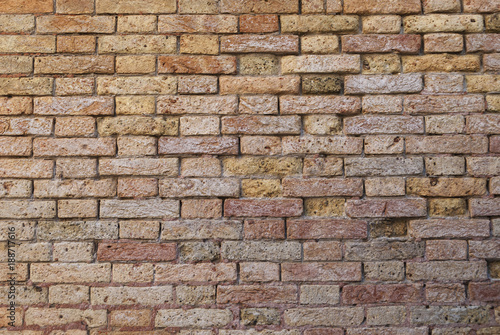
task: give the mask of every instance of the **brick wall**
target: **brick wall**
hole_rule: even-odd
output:
[[[137,0],[0,0],[0,335],[500,335],[500,91],[500,0]],[[16,298],[9,298],[9,242],[15,241]],[[14,327],[9,327],[9,303],[16,302]]]

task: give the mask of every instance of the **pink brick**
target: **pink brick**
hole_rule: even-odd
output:
[[[327,262],[323,263],[282,263],[282,281],[357,281],[361,281],[361,263],[347,262]]]

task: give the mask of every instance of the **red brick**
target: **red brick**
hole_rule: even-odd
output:
[[[100,243],[97,252],[97,261],[168,261],[176,258],[176,243],[136,243],[128,242],[126,243]]]
[[[361,263],[349,262],[324,262],[320,263],[282,263],[282,281],[361,281]]]
[[[432,260],[465,260],[467,257],[467,242],[460,240],[430,240],[426,242],[426,253],[427,259]]]
[[[221,37],[221,53],[254,53],[258,52],[263,53],[298,53],[298,47],[299,41],[298,36],[292,35],[234,35],[230,36],[225,36]]]
[[[492,283],[469,283],[469,289],[470,299],[475,301],[479,301],[496,302],[500,301],[500,282],[494,282]]]
[[[231,74],[236,72],[236,57],[232,56],[209,56],[199,55],[195,56],[183,55],[178,56],[158,56],[158,73],[173,73],[196,74]]]
[[[395,52],[405,54],[411,54],[419,52],[421,45],[421,39],[420,35],[350,35],[348,36],[342,36],[342,46],[343,52],[362,53],[378,53]]]
[[[417,284],[396,284],[390,285],[348,285],[343,287],[343,292],[342,299],[345,304],[359,304],[382,303],[398,303],[419,302],[423,300],[423,290],[421,285]]]
[[[302,215],[303,209],[303,204],[301,199],[283,199],[261,200],[228,199],[224,203],[224,216],[230,216],[257,217],[261,216],[276,217],[290,217]]]
[[[337,219],[292,219],[287,221],[287,235],[288,239],[348,239],[367,238],[367,222],[359,220]]]
[[[258,33],[275,32],[279,30],[279,23],[277,15],[241,15],[239,18],[240,32],[245,33]]]
[[[316,242],[303,242],[303,256],[305,261],[327,261],[342,260],[342,243],[335,241],[320,241]]]
[[[304,331],[304,335],[343,335],[344,333],[344,331],[342,329],[338,328],[313,328],[311,329],[307,329]]]
[[[298,296],[297,287],[293,285],[274,286],[254,285],[241,285],[237,286],[218,286],[217,291],[217,304],[243,304],[266,303],[280,304],[295,303],[297,302]]]
[[[331,179],[317,178],[285,178],[282,183],[285,196],[315,197],[328,196],[361,196],[363,192],[362,179],[347,179],[335,178]]]
[[[389,200],[348,200],[346,204],[346,214],[351,217],[413,217],[426,216],[427,212],[427,208],[425,199],[393,199]]]
[[[159,154],[206,154],[229,155],[238,155],[238,139],[233,137],[185,137],[181,138],[171,137],[161,137],[158,142],[158,150]]]
[[[260,220],[255,219],[251,220],[244,220],[244,239],[285,239],[285,225],[283,220],[275,219],[264,219]]]

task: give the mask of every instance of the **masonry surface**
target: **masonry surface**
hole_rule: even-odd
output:
[[[0,335],[500,335],[500,25],[500,0],[4,0],[0,0]],[[8,250],[15,250],[16,298],[10,297]],[[6,308],[14,301],[15,313]]]

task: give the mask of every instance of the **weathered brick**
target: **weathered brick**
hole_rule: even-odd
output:
[[[136,74],[147,73],[151,73],[155,71],[156,65],[156,57],[153,55],[144,55],[140,56],[116,56],[116,72],[119,73]]]
[[[63,218],[93,218],[97,217],[98,213],[98,205],[96,200],[58,200],[58,217]]]
[[[401,306],[380,306],[380,307],[367,308],[367,324],[372,325],[392,325],[401,324],[406,317],[405,307]]]
[[[438,115],[440,116],[426,116],[425,119],[426,128],[426,132],[430,134],[444,134],[463,133],[465,129],[465,121],[464,117],[460,115],[444,116]]]
[[[28,97],[0,97],[0,115],[16,115],[33,114],[32,99]]]
[[[120,238],[141,239],[157,239],[159,235],[160,225],[159,221],[120,221]]]
[[[401,17],[397,15],[374,15],[372,16],[366,16],[362,17],[362,25],[363,33],[368,34],[396,33],[400,33],[401,21]]]
[[[407,276],[411,281],[426,280],[438,281],[461,280],[472,280],[487,279],[487,267],[486,262],[482,261],[430,261],[423,263],[416,263],[418,262],[407,263]]]
[[[166,261],[176,259],[176,245],[172,243],[131,243],[100,243],[97,252],[97,261],[142,261],[146,260],[155,261]]]
[[[157,17],[152,15],[126,15],[122,16],[118,16],[117,21],[117,32],[126,33],[153,33],[156,29],[157,21]]]
[[[95,177],[97,174],[97,159],[87,159],[61,158],[56,161],[56,178],[84,178]]]
[[[281,60],[281,69],[282,73],[360,73],[360,55],[304,55],[302,56],[284,56]]]
[[[398,157],[370,158],[349,158],[345,158],[345,172],[346,176],[380,176],[403,175],[410,175],[421,174],[423,171],[423,160],[419,157],[404,158]]]
[[[197,327],[201,328],[214,327],[221,327],[230,323],[233,317],[232,312],[228,309],[202,309],[197,308],[188,310],[180,309],[162,309],[158,310],[155,320],[155,327]]]
[[[31,326],[58,326],[75,323],[79,323],[91,328],[105,326],[107,322],[107,311],[103,309],[85,309],[63,308],[50,308],[30,307],[25,313],[25,324]]]
[[[466,214],[467,210],[466,199],[449,198],[438,198],[434,199],[429,199],[429,216],[462,216]]]
[[[220,90],[220,95],[237,94],[291,94],[298,93],[300,85],[300,78],[297,76],[252,77],[246,76],[236,76],[238,77],[221,76],[219,80]]]
[[[421,43],[421,39],[419,35],[349,35],[347,36],[342,36],[342,44],[344,52],[363,53],[371,53],[375,52],[379,53],[390,52],[395,52],[405,54],[419,53]]]
[[[306,325],[319,326],[352,326],[359,325],[363,322],[364,314],[362,307],[328,307],[326,308],[292,308],[284,311],[284,320],[286,325],[293,326],[302,326]]]
[[[85,137],[94,135],[95,131],[95,121],[93,117],[88,116],[81,116],[83,117],[61,118],[56,118],[56,122],[54,130],[54,134],[59,137],[81,136]]]
[[[303,54],[322,54],[337,53],[339,49],[339,40],[337,36],[325,35],[306,35],[301,37],[300,47]]]
[[[363,14],[403,14],[420,13],[421,7],[420,1],[414,0],[409,1],[397,0],[384,1],[376,0],[360,1],[362,0],[347,0],[344,4],[344,13]]]
[[[482,32],[483,28],[483,17],[480,15],[460,15],[438,14],[431,14],[423,16],[408,16],[403,19],[404,33],[424,33],[447,32],[458,32],[467,33]]]
[[[461,72],[472,72],[479,71],[480,67],[480,58],[476,55],[466,55],[462,56],[446,54],[441,55],[406,56],[402,56],[403,72]]]
[[[180,38],[180,53],[189,54],[210,54],[215,55],[219,53],[219,40],[218,36],[212,35],[182,35]]]
[[[401,259],[410,259],[423,257],[425,248],[423,242],[406,242],[382,240],[376,240],[369,242],[346,242],[345,247],[345,259],[351,261],[375,261]]]
[[[62,138],[55,139],[43,138],[36,138],[33,143],[33,148],[34,156],[110,156],[115,154],[115,139],[107,138],[97,138],[93,139],[89,138],[70,138],[66,139]]]
[[[362,109],[364,113],[387,114],[400,114],[402,110],[402,105],[403,101],[402,97],[398,96],[389,96],[379,95],[369,96],[363,96],[362,105]]]
[[[385,285],[348,285],[343,287],[342,296],[343,303],[347,304],[378,303],[390,303],[413,302],[418,302],[423,301],[422,286],[417,284],[387,284]]]
[[[38,238],[41,240],[69,241],[103,239],[114,239],[118,238],[118,222],[103,220],[98,221],[94,220],[87,220],[83,221],[39,221],[38,226]]]
[[[92,242],[62,242],[60,243],[54,243],[53,250],[53,257],[54,261],[65,262],[91,262],[93,259],[93,251],[94,247]]]
[[[32,58],[24,56],[2,56],[0,59],[0,73],[3,74],[22,74],[20,73],[28,74],[33,71]]]
[[[182,201],[181,213],[181,217],[186,219],[203,218],[222,218],[222,199],[187,199]]]
[[[54,36],[45,36],[23,35],[2,35],[0,38],[0,52],[5,53],[54,53],[56,49],[56,42]]]
[[[247,134],[264,135],[287,134],[300,134],[300,117],[296,116],[227,116],[222,118],[222,128],[221,130],[223,134]]]
[[[493,54],[487,54],[483,55],[483,63],[485,71],[498,71],[500,68],[500,53],[497,53]]]
[[[159,264],[155,265],[155,280],[158,282],[188,282],[192,283],[197,282],[221,282],[236,281],[236,263],[222,263],[214,264],[210,263],[188,264],[167,264]]]
[[[80,263],[34,263],[30,269],[30,276],[33,282],[38,283],[83,283],[106,282],[110,282],[111,272],[111,264],[109,263],[92,264]]]
[[[217,301],[219,304],[236,303],[241,303],[246,304],[267,302],[279,304],[293,303],[297,301],[297,288],[293,285],[274,286],[252,285],[241,285],[237,286],[218,286],[217,291]]]
[[[80,303],[86,303],[90,302],[89,291],[87,286],[81,285],[75,285],[64,284],[60,285],[53,285],[49,287],[49,302],[57,304]]]
[[[267,75],[278,74],[279,70],[278,62],[278,58],[274,55],[244,55],[239,58],[239,73],[246,75]]]
[[[234,35],[230,36],[225,36],[221,37],[221,53],[251,53],[255,52],[268,53],[298,53],[299,47],[299,41],[297,36],[291,35]]]
[[[114,94],[174,94],[177,90],[177,79],[174,77],[165,76],[147,77],[108,77],[105,76],[97,78],[97,92],[99,95]]]
[[[242,154],[255,155],[276,155],[281,153],[281,138],[276,136],[241,136],[240,139],[240,148]]]
[[[496,52],[500,51],[500,41],[499,43],[500,34],[471,34],[466,36],[465,40],[466,42],[466,48],[467,52],[475,52],[479,51],[488,52]]]
[[[328,157],[305,158],[304,159],[303,175],[322,176],[326,177],[342,175],[343,162],[342,158],[327,156]]]
[[[237,24],[238,20],[237,16],[227,15],[164,15],[159,16],[158,27],[159,32],[164,33],[237,33]]]
[[[469,254],[471,258],[482,258],[493,259],[498,258],[498,252],[500,248],[500,244],[498,240],[490,240],[486,241],[469,241]]]
[[[426,255],[429,260],[465,260],[467,257],[467,241],[441,240],[431,240],[426,242]]]
[[[283,154],[360,154],[363,146],[361,138],[336,136],[321,137],[307,136],[300,137],[282,137]]]
[[[320,241],[316,242],[303,242],[303,256],[305,261],[333,261],[342,259],[342,246],[340,242],[334,241]]]
[[[241,262],[240,265],[240,280],[243,282],[263,282],[278,281],[280,271],[279,264],[267,262]]]
[[[348,239],[363,238],[367,237],[367,222],[359,220],[335,219],[329,219],[293,219],[287,221],[287,237],[290,239],[328,239],[332,238],[337,239]]]
[[[296,242],[282,242],[246,241],[244,242],[229,241],[225,242],[222,242],[221,249],[221,254],[222,258],[230,260],[259,261],[291,261],[300,259],[300,244]]]
[[[344,114],[346,115],[359,113],[361,109],[361,104],[360,99],[355,97],[327,96],[294,96],[286,95],[281,97],[280,98],[280,110],[282,114]]]
[[[419,117],[405,116],[364,116],[357,116],[344,119],[344,132],[347,134],[389,134],[412,133],[423,133],[424,128],[423,119]]]
[[[201,197],[233,197],[239,195],[239,183],[237,179],[203,178],[188,178],[182,179],[164,179],[160,180],[159,185],[160,196],[165,197],[189,197],[194,196]]]
[[[100,205],[100,216],[104,218],[177,218],[179,215],[179,201],[173,200],[149,199],[151,200],[101,200]]]
[[[101,136],[120,135],[177,135],[178,131],[178,120],[176,119],[158,117],[154,118],[146,116],[117,116],[119,117],[99,118],[97,122],[98,131]]]
[[[166,286],[140,287],[94,287],[90,289],[91,295],[91,303],[97,305],[134,305],[138,304],[143,305],[155,305],[169,303],[173,301],[172,286]]]
[[[31,156],[32,152],[32,142],[30,138],[12,137],[5,137],[1,136],[0,139],[0,156]],[[8,122],[3,124],[8,127]],[[0,124],[2,122],[0,119]]]
[[[41,97],[34,99],[34,114],[45,115],[106,115],[113,114],[113,99],[106,97]]]
[[[238,14],[255,13],[257,14],[262,13],[297,13],[299,9],[299,4],[297,0],[272,0],[268,1],[264,0],[258,0],[251,3],[247,2],[243,0],[222,0],[220,3],[220,8],[221,12],[226,13],[234,13]]]
[[[345,78],[345,94],[377,94],[400,93],[419,93],[423,88],[423,82],[420,74],[402,74],[398,75],[369,75],[347,76]]]
[[[131,282],[152,282],[154,275],[154,265],[151,263],[132,263],[128,264],[126,263],[124,264],[113,264],[113,269],[112,273],[113,281],[122,283]]]
[[[457,153],[455,154],[483,153],[487,152],[487,139],[483,136],[450,135],[443,135],[441,136],[410,136],[406,137],[406,152],[411,154],[432,153]]]
[[[32,78],[0,78],[0,94],[9,96],[14,95],[43,95],[52,94],[53,90],[53,78],[41,77],[36,77]]]
[[[176,2],[172,0],[148,0],[147,6],[140,0],[125,0],[118,3],[112,0],[96,0],[96,12],[99,14],[145,14],[168,13],[172,13],[176,11]]]
[[[446,306],[429,306],[427,307],[416,307],[411,311],[410,319],[413,324],[453,324],[458,323],[479,324],[488,322],[489,318],[488,308],[481,306],[462,306],[458,307]]]
[[[398,261],[376,261],[374,262],[363,262],[363,268],[364,274],[366,279],[370,281],[399,281],[403,280],[404,274],[404,262]]]
[[[279,324],[280,320],[280,314],[279,310],[270,308],[247,308],[241,310],[241,320],[243,324],[247,326],[260,325],[274,325]]]
[[[399,55],[393,54],[369,54],[362,56],[362,73],[365,74],[393,73],[399,73],[401,70],[401,64]]]
[[[283,179],[283,184],[284,196],[293,197],[299,196],[304,197],[333,196],[362,196],[362,181],[359,179],[350,179],[346,180],[340,179],[319,179],[313,178],[307,179],[291,178]]]
[[[237,158],[226,158],[223,160],[224,174],[226,176],[253,175],[260,175],[264,176],[268,175],[283,176],[297,174],[300,172],[302,166],[301,164],[301,160],[293,157],[288,157],[274,158],[268,157],[264,158],[260,158],[248,156]]]
[[[167,114],[203,114],[207,113],[214,114],[235,114],[238,106],[237,99],[235,96],[223,96],[225,97],[217,96],[170,96],[168,97],[162,97],[158,99],[158,113]]]
[[[431,302],[437,302],[441,303],[446,302],[461,302],[465,300],[465,290],[464,285],[460,284],[430,284],[426,284],[426,298]],[[438,333],[439,334],[446,335],[446,332]]]
[[[436,52],[460,52],[463,50],[464,46],[463,36],[459,34],[449,33],[433,33],[424,35],[424,51],[429,53]]]
[[[136,326],[147,326],[150,324],[151,314],[151,310],[114,310],[116,311],[111,311],[110,316],[110,326],[132,327]]]
[[[35,57],[35,74],[51,74],[55,73],[60,74],[64,74],[68,73],[73,74],[102,73],[114,73],[114,57],[110,56],[49,56],[47,57]]]
[[[306,216],[330,217],[328,216],[343,216],[344,212],[344,199],[340,198],[307,198],[304,203],[305,211]]]
[[[339,33],[354,32],[358,31],[359,20],[357,16],[329,15],[286,15],[281,17],[281,31],[284,33],[316,33],[335,32]]]
[[[239,28],[240,32],[245,33],[259,33],[274,32],[279,30],[279,26],[278,15],[239,15]]]
[[[39,198],[72,198],[95,197],[99,198],[102,197],[112,197],[116,195],[116,182],[111,179],[91,180],[93,179],[75,180],[34,180],[34,197]]]
[[[56,206],[55,201],[26,200],[2,200],[0,203],[0,217],[3,218],[21,219],[34,218],[51,218],[55,217],[56,213]]]
[[[236,220],[183,220],[181,221],[166,221],[162,223],[161,238],[163,240],[178,240],[193,239],[197,240],[202,239],[240,239],[243,231],[243,222]]]
[[[365,191],[367,196],[400,196],[405,195],[405,181],[403,178],[391,177],[384,178],[373,178],[365,179]]]
[[[309,262],[307,263],[284,263],[281,265],[282,269],[282,281],[357,281],[361,281],[361,263],[351,262]]]
[[[407,194],[412,194],[422,196],[456,197],[475,195],[482,195],[486,194],[486,180],[478,178],[408,178],[406,184]]]
[[[225,216],[241,216],[245,217],[252,216],[287,217],[300,216],[303,211],[303,207],[302,200],[294,199],[258,200],[249,200],[243,199],[239,200],[233,199],[229,199],[224,201],[224,210]]]
[[[37,17],[36,21],[37,25],[37,32],[42,33],[113,33],[115,25],[115,18],[111,16],[101,16],[79,15],[47,15]]]

